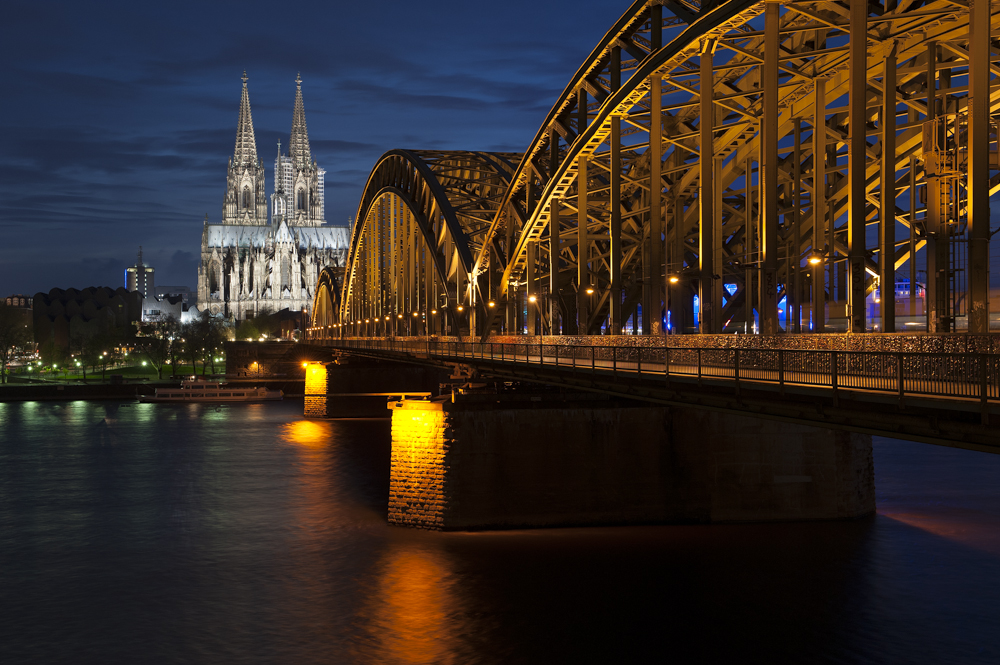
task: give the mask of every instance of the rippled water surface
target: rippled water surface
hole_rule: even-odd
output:
[[[0,663],[390,663],[761,662],[1000,663],[1000,457],[888,440],[876,440],[877,517],[848,523],[590,528],[484,533],[432,533],[387,527],[388,421],[304,421],[301,402],[213,407],[202,405],[124,405],[82,402],[0,404]]]

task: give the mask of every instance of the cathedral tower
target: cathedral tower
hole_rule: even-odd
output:
[[[247,78],[245,70],[242,78],[243,84],[234,154],[229,163],[227,187],[223,210],[223,224],[259,225],[267,225],[267,211],[264,170],[262,161],[258,159],[247,85]]]
[[[296,91],[288,156],[282,155],[280,148],[275,163],[275,191],[272,197],[272,224],[279,225],[282,219],[292,226],[319,226],[325,224],[325,170],[321,169],[311,155],[301,87],[301,76],[296,76]]]
[[[283,155],[279,142],[275,167],[275,183],[272,198],[272,220],[268,225],[263,166],[257,154],[245,71],[235,149],[230,159],[225,203],[221,223],[210,223],[207,214],[203,228],[198,279],[197,307],[199,311],[234,320],[243,320],[250,316],[286,310],[298,314],[311,310],[319,275],[325,267],[344,265],[350,241],[350,229],[345,226],[326,226],[324,222],[324,172],[311,157],[299,76],[297,83],[289,155]]]

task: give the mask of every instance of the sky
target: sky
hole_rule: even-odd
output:
[[[156,284],[195,287],[203,220],[220,221],[229,159],[233,152],[243,70],[247,72],[258,154],[265,162],[268,195],[273,190],[273,164],[279,139],[286,147],[292,119],[296,74],[300,71],[312,154],[326,171],[327,223],[344,225],[355,213],[369,171],[382,153],[396,148],[523,151],[555,100],[594,46],[631,4],[626,0],[507,0],[501,3],[437,1],[413,2],[155,2],[5,2],[0,34],[0,295],[74,287],[124,285],[124,268],[134,263],[141,244],[145,263],[156,268]]]

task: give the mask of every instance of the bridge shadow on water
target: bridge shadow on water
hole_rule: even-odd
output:
[[[879,515],[848,522],[691,526],[660,525],[442,534],[389,527],[386,522],[389,458],[389,421],[317,421],[301,419],[301,401],[216,409],[140,404],[111,412],[98,403],[0,405],[0,658],[1,662],[90,663],[458,663],[669,662],[996,663],[1000,655],[999,457],[886,440],[875,444]]]

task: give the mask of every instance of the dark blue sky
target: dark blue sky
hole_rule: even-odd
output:
[[[627,0],[464,2],[272,2],[124,3],[6,3],[0,37],[0,295],[95,285],[119,286],[140,244],[159,284],[196,285],[196,268],[203,219],[220,220],[228,159],[233,149],[243,68],[247,69],[258,150],[265,163],[270,194],[277,140],[288,143],[297,70],[301,72],[313,156],[327,171],[327,221],[342,224],[354,213],[367,175],[378,156],[392,148],[524,150],[554,100],[593,47],[631,3]]]

